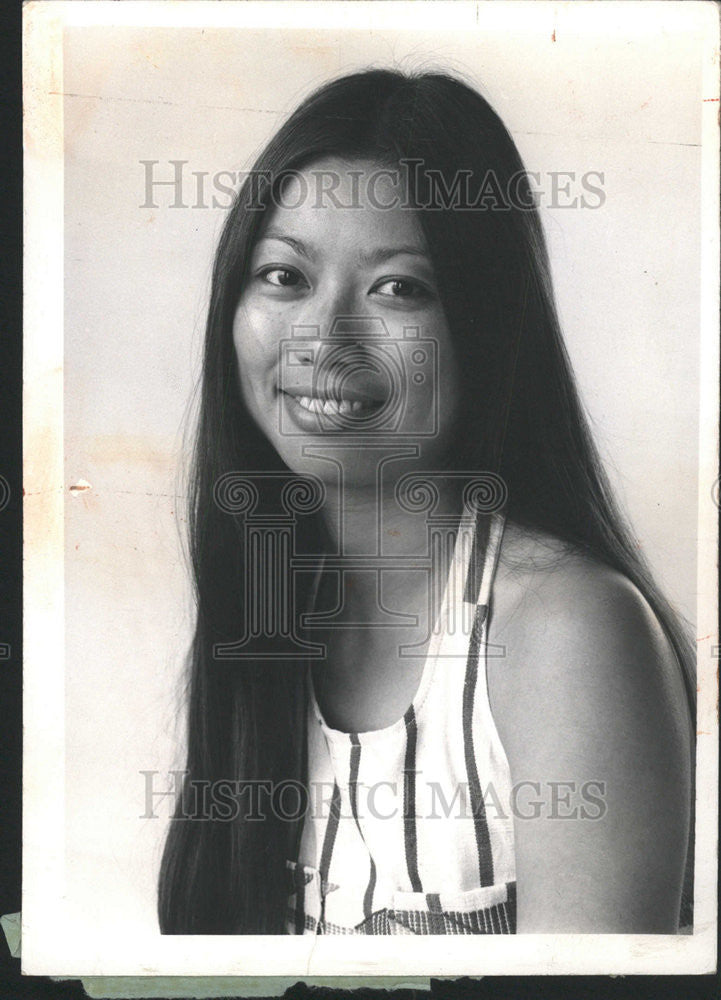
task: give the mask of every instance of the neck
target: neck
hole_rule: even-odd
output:
[[[346,486],[342,492],[337,488],[327,488],[327,500],[323,513],[326,527],[333,544],[333,550],[344,556],[422,556],[427,553],[428,537],[427,512],[410,512],[400,505],[394,494],[394,482],[365,489]],[[446,487],[439,490],[439,499],[433,510],[434,516],[461,516],[461,500],[459,490]]]
[[[336,624],[327,627],[357,628],[344,636],[336,633],[334,641],[363,642],[367,648],[402,642],[416,644],[428,636],[428,617],[433,622],[438,616],[449,566],[447,558],[432,559],[427,512],[408,512],[398,504],[392,482],[390,489],[367,491],[347,488],[342,494],[329,490],[324,511],[326,527],[331,539],[331,552],[342,557],[340,571],[335,569],[321,579],[328,586],[332,578],[335,596],[329,603],[337,609],[329,615]],[[461,491],[448,489],[440,491],[433,510],[433,517],[446,519],[446,526],[456,530],[461,513]]]

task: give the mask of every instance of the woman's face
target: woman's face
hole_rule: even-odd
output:
[[[312,472],[328,480],[331,467],[310,452],[313,445],[342,466],[346,485],[360,487],[374,483],[380,457],[404,446],[416,446],[417,458],[403,463],[403,471],[439,468],[449,444],[457,399],[457,365],[428,250],[415,212],[404,206],[398,179],[374,164],[330,159],[318,162],[287,181],[257,240],[234,319],[233,334],[243,396],[252,416],[287,465],[296,472]]]

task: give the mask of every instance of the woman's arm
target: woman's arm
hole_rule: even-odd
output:
[[[506,644],[507,657],[490,660],[490,700],[518,792],[515,813],[519,932],[676,933],[687,845],[690,785],[690,724],[682,678],[672,650],[645,600],[624,577],[592,561],[573,555],[552,568],[523,573],[511,584],[507,575],[490,641]]]

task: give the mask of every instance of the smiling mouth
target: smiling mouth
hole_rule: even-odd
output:
[[[320,415],[335,416],[366,416],[379,410],[383,405],[382,401],[367,399],[338,399],[327,397],[299,395],[299,394],[285,392],[296,404],[306,411]]]

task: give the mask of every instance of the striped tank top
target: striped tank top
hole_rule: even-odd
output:
[[[462,517],[446,560],[449,566],[439,618],[432,633],[419,687],[405,715],[390,726],[368,732],[348,733],[330,728],[321,715],[308,670],[306,744],[309,805],[302,827],[297,859],[287,861],[288,889],[287,932],[293,934],[458,934],[516,933],[515,863],[509,766],[490,709],[486,676],[486,656],[502,653],[487,644],[492,584],[504,526],[503,513],[475,516],[468,511]]]

